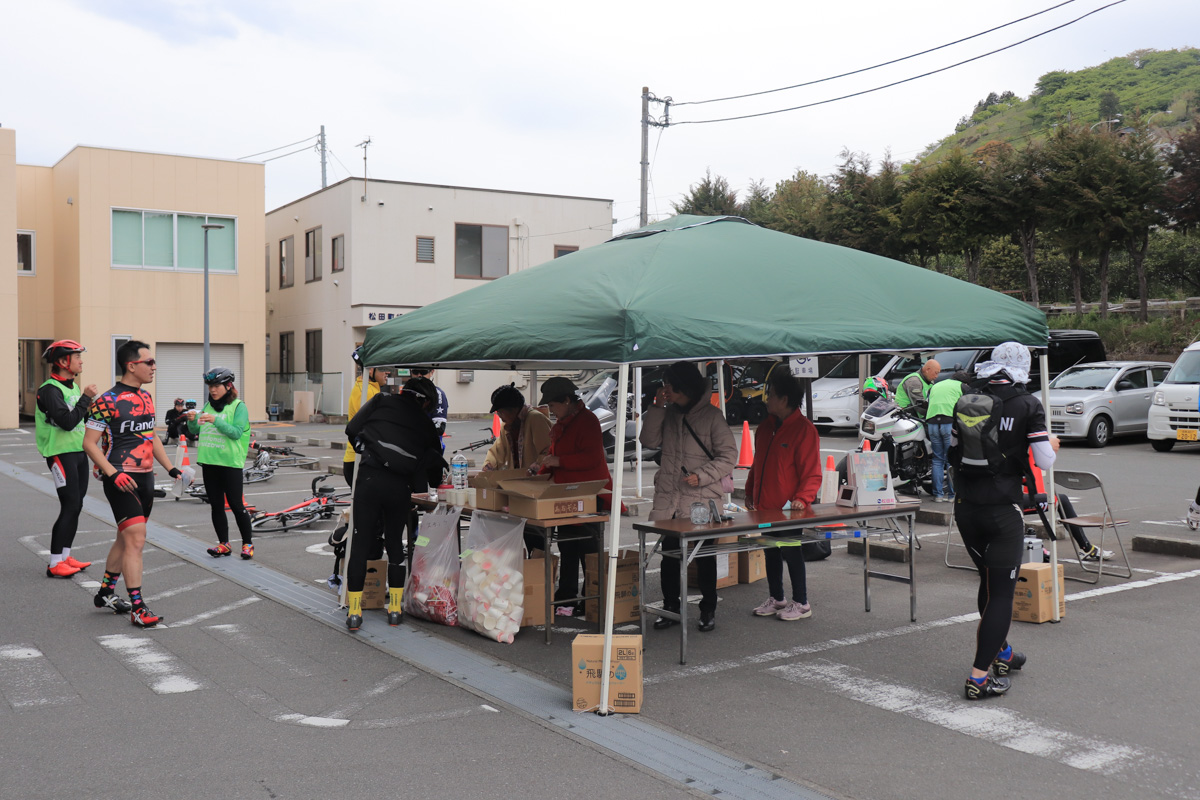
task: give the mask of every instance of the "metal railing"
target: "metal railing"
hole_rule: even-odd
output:
[[[302,373],[266,373],[266,402],[268,406],[277,406],[284,411],[289,412],[293,410],[293,391],[312,391],[314,395],[314,411],[329,416],[344,414],[347,388],[343,372],[319,373]]]

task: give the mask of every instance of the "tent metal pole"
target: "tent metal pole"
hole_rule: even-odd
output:
[[[1054,467],[1053,463],[1047,468],[1047,490],[1049,506],[1049,522],[1051,527],[1049,543],[1052,591],[1052,621],[1058,623],[1061,619],[1059,611],[1060,589],[1057,577],[1058,571],[1057,542],[1057,494],[1054,482]],[[1050,408],[1048,392],[1049,376],[1048,349],[1039,356],[1042,386],[1041,391],[1041,400],[1049,434],[1050,424]]]
[[[615,463],[618,467],[613,476],[609,529],[608,556],[601,691],[598,713],[607,715],[609,707],[611,652],[614,618],[615,593],[618,559],[618,552],[621,518],[620,512],[623,493],[623,469],[619,465],[623,464],[625,445],[624,429],[626,424],[629,383],[629,363],[620,363],[618,373],[618,394],[617,431],[622,432],[615,437]]]
[[[536,408],[538,398],[537,394],[538,376],[538,371],[535,369],[530,369],[530,376],[529,399],[529,405]]]
[[[719,408],[723,419],[727,419],[726,412],[726,407],[724,373],[725,360],[717,360],[717,386],[719,398]],[[732,494],[726,493],[724,496],[724,504],[729,505],[732,501]]]
[[[642,367],[635,367],[634,372],[634,387],[635,445],[636,498],[641,499],[643,495],[643,483],[642,446],[640,440],[642,421],[642,398],[643,394],[642,373]]]

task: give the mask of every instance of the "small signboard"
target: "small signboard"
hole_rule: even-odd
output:
[[[793,357],[789,359],[790,372],[793,376],[801,378],[809,378],[814,379],[818,378],[818,359],[815,357]]]

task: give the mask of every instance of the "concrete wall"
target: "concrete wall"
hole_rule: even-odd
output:
[[[22,338],[77,338],[90,349],[85,361],[85,380],[106,387],[111,385],[111,336],[128,335],[150,342],[203,342],[203,274],[198,272],[113,268],[110,250],[113,207],[230,216],[237,219],[237,275],[210,273],[211,341],[243,345],[246,375],[239,377],[239,388],[253,419],[265,419],[265,325],[263,314],[264,169],[261,164],[77,146],[52,168],[22,166],[17,189],[21,218],[37,231],[37,276],[22,279],[22,298],[18,327]],[[169,401],[156,397],[156,407]]]
[[[350,352],[362,341],[369,326],[479,285],[483,279],[455,278],[455,223],[505,226],[508,230],[510,274],[552,259],[555,246],[589,247],[611,238],[612,203],[606,200],[383,181],[349,179],[268,213],[265,236],[271,259],[271,288],[267,295],[267,322],[272,358],[268,371],[279,371],[279,333],[294,332],[294,371],[305,370],[305,330],[321,329],[324,372],[345,371],[347,388],[353,380]],[[514,380],[523,389],[525,378],[516,372],[475,370],[473,383],[458,383],[458,370],[440,370],[432,377],[447,392],[452,414],[488,412],[492,389]],[[322,279],[308,284],[304,282],[304,232],[320,225],[322,229]],[[294,236],[296,259],[294,286],[280,291],[278,270],[279,240]],[[331,239],[345,234],[347,268],[341,273],[330,273]],[[416,237],[434,237],[434,263],[417,262]]]
[[[13,346],[17,339],[18,282],[16,250],[16,232],[18,228],[17,197],[16,139],[14,129],[0,129],[0,238],[7,240],[8,245],[0,248],[0,342],[6,343],[0,350],[0,398],[8,398],[0,403],[0,428],[16,428],[19,420],[16,400],[19,394],[17,347]]]

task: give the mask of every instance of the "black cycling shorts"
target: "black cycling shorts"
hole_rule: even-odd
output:
[[[1022,563],[1025,526],[1022,511],[1016,504],[976,504],[960,502],[955,505],[955,520],[962,538],[974,563],[980,568],[1015,569]]]
[[[103,490],[112,510],[119,532],[134,524],[143,523],[149,519],[154,497],[154,474],[150,472],[126,472],[128,476],[134,479],[137,484],[137,491],[128,492],[118,489],[111,481],[105,480],[103,484]]]

